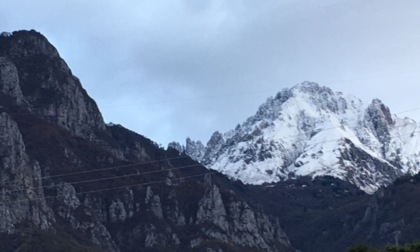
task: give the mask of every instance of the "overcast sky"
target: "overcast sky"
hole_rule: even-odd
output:
[[[306,80],[316,82],[347,94],[352,94],[367,102],[374,98],[380,98],[394,113],[420,108],[420,0],[204,0],[149,0],[102,0],[98,1],[76,0],[0,0],[0,31],[10,31],[24,29],[34,29],[44,34],[55,46],[88,92],[97,102],[106,122],[119,123],[165,146],[170,140],[184,142],[187,136],[205,142],[215,130],[227,131],[253,114],[261,103],[277,92]],[[399,114],[420,121],[420,110]]]

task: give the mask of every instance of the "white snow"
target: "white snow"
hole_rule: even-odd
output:
[[[258,184],[274,182],[299,176],[323,176],[328,175],[349,181],[368,193],[372,193],[381,186],[389,184],[397,177],[407,173],[412,174],[419,172],[420,154],[420,126],[411,119],[392,116],[392,124],[385,117],[379,100],[375,100],[371,105],[366,105],[360,100],[352,96],[333,92],[329,89],[314,83],[305,82],[290,89],[284,90],[261,105],[256,114],[234,129],[223,134],[224,143],[213,146],[207,145],[204,157],[200,161],[209,168],[217,170],[234,179],[238,179],[245,183]],[[376,112],[378,118],[372,118],[367,110]]]

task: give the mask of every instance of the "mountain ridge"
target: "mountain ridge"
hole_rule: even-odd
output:
[[[106,125],[95,102],[87,93],[56,50],[42,34],[32,30],[0,34],[0,192],[0,249],[6,251],[139,251],[265,251],[295,251],[275,216],[267,215],[242,194],[233,183],[217,172],[210,172],[187,156],[180,156],[172,150],[165,150],[149,139],[118,125]]]
[[[188,138],[185,147],[175,143],[169,144],[187,154],[207,167],[221,172],[234,179],[238,179],[245,183],[254,184],[270,183],[301,176],[333,176],[355,184],[365,192],[372,193],[382,186],[388,185],[397,178],[405,174],[416,174],[419,170],[417,166],[420,160],[420,146],[419,125],[413,120],[392,115],[389,109],[377,98],[367,105],[354,96],[344,95],[340,92],[333,92],[330,88],[311,82],[304,82],[289,89],[284,89],[261,105],[255,114],[236,126],[236,128],[225,133],[215,132],[205,146]]]

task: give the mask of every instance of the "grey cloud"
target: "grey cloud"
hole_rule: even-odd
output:
[[[15,0],[4,3],[0,12],[0,21],[3,30],[28,29],[34,28],[42,32],[53,42],[92,96],[96,99],[107,120],[121,123],[136,131],[164,144],[172,140],[180,141],[188,136],[205,141],[214,130],[226,130],[250,116],[267,97],[282,89],[306,80],[315,81],[329,86],[335,90],[356,95],[367,101],[378,96],[396,112],[417,107],[418,82],[420,75],[416,70],[420,61],[420,35],[417,31],[420,26],[420,2],[412,0],[396,1],[389,0],[355,1],[333,0],[314,1],[310,0],[258,1],[254,0],[166,1],[102,0],[100,5],[95,1],[73,0],[41,1]],[[420,120],[420,113],[407,114]]]

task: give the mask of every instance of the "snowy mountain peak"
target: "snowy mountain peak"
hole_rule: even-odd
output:
[[[330,175],[351,182],[370,194],[381,186],[386,185],[405,174],[413,174],[419,172],[420,156],[420,137],[418,133],[418,125],[412,120],[399,118],[391,113],[388,107],[376,98],[367,106],[358,98],[340,93],[312,82],[304,82],[289,89],[284,89],[261,105],[255,114],[226,133],[214,132],[206,146],[188,139],[186,153],[209,168],[220,171],[232,178],[241,180],[245,183],[256,184],[275,182],[300,176],[321,176]]]
[[[289,90],[295,91],[296,90],[300,92],[312,94],[330,93],[332,96],[333,92],[330,88],[324,86],[320,86],[318,83],[306,81],[296,85]]]

